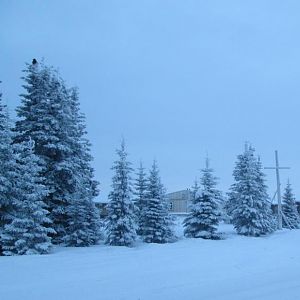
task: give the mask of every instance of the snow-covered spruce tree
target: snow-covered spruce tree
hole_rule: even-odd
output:
[[[221,237],[216,233],[219,222],[220,214],[219,206],[218,202],[219,202],[221,193],[216,188],[217,180],[213,173],[213,169],[209,167],[208,160],[206,162],[206,167],[202,171],[202,176],[200,181],[201,185],[200,191],[196,185],[196,190],[194,189],[195,196],[192,200],[191,210],[189,214],[184,221],[184,228],[185,226],[184,235],[187,237],[197,238],[212,239],[218,239]]]
[[[135,201],[135,203],[140,210],[146,197],[147,185],[147,181],[145,169],[143,166],[142,162],[141,161],[137,172],[137,174],[136,172],[137,177],[134,183],[134,195],[136,196]]]
[[[254,148],[246,144],[245,151],[243,154],[239,155],[233,174],[235,182],[231,187],[229,195],[230,206],[231,210],[232,222],[238,234],[249,236],[259,236],[271,233],[275,230],[275,223],[272,214],[270,202],[268,200],[267,190],[260,160],[254,156]]]
[[[66,143],[65,135],[67,135],[66,125],[70,122],[63,123],[63,119],[69,119],[69,114],[66,109],[66,94],[61,94],[61,84],[57,77],[53,75],[53,70],[33,60],[33,64],[27,64],[27,69],[23,72],[27,75],[23,78],[25,82],[23,86],[26,92],[21,95],[21,105],[17,109],[18,120],[15,127],[16,132],[15,143],[21,143],[27,140],[31,137],[35,143],[35,154],[41,159],[42,171],[41,175],[46,178],[45,183],[49,193],[44,200],[48,207],[56,234],[53,240],[57,243],[61,242],[65,235],[66,221],[66,214],[65,210],[68,196],[65,195],[66,189],[64,185],[69,176],[61,164],[65,162],[65,158],[70,155],[71,150]]]
[[[2,246],[3,242],[1,236],[3,232],[5,225],[11,223],[15,213],[15,204],[18,198],[18,194],[16,193],[15,184],[17,181],[18,175],[17,160],[17,156],[14,150],[12,143],[12,137],[11,122],[8,115],[7,107],[2,104],[2,95],[0,95],[0,163],[0,230],[0,254],[2,254]]]
[[[91,144],[87,138],[87,134],[85,116],[84,114],[80,112],[80,106],[78,94],[78,88],[70,88],[70,96],[71,106],[72,112],[73,122],[76,126],[75,134],[74,135],[77,142],[74,148],[76,151],[76,156],[80,157],[80,161],[81,169],[85,178],[85,189],[88,193],[91,200],[92,199],[97,196],[98,196],[99,192],[98,187],[99,183],[94,179],[94,170],[91,165],[93,160],[91,153]]]
[[[145,169],[141,161],[137,172],[136,175],[137,176],[134,183],[134,193],[135,197],[134,201],[135,205],[136,213],[138,227],[138,231],[139,231],[140,225],[140,221],[142,212],[143,204],[146,198],[147,186],[147,181]]]
[[[84,182],[85,178],[79,173],[77,177],[72,179],[78,182],[78,184],[76,188],[78,192],[70,194],[68,207],[67,205],[66,210],[66,217],[67,219],[66,232],[63,240],[66,246],[71,246],[80,247],[93,245],[97,243],[101,237],[100,224],[100,218],[98,210],[95,205],[95,204],[90,196],[89,189],[85,190],[85,186],[89,187],[89,184],[85,185]]]
[[[99,240],[101,236],[100,229],[100,219],[94,204],[93,201],[86,201],[86,199],[82,199],[79,193],[78,197],[73,199],[70,203],[67,209],[68,223],[66,233],[64,240],[66,246],[84,247],[96,244]]]
[[[18,177],[14,186],[14,191],[17,195],[17,198],[14,202],[13,218],[11,222],[5,225],[1,235],[3,251],[4,255],[42,254],[48,254],[51,248],[51,239],[47,234],[54,233],[52,229],[44,225],[52,223],[48,216],[48,212],[45,208],[44,198],[48,192],[43,183],[43,179],[40,175],[41,170],[38,157],[34,153],[34,142],[30,140],[21,144],[15,145],[18,154],[17,159],[17,165]]]
[[[90,142],[85,138],[86,132],[85,119],[84,115],[80,113],[78,93],[77,88],[72,88],[69,92],[71,112],[73,128],[70,134],[74,137],[72,146],[73,152],[72,162],[70,164],[73,171],[72,177],[74,189],[70,194],[70,198],[69,203],[66,209],[67,220],[66,233],[64,241],[67,246],[89,246],[97,243],[101,236],[100,229],[100,218],[98,210],[93,202],[93,198],[98,195],[97,183],[94,179],[94,171],[91,165],[92,157],[90,153]]]
[[[155,160],[149,173],[148,181],[146,199],[143,203],[143,206],[141,210],[140,224],[140,228],[139,232],[145,242],[150,243],[162,243],[173,242],[176,238],[173,231],[172,227],[173,225],[172,220],[169,214],[167,202],[165,198],[165,190],[161,182],[159,174],[159,170]]]
[[[283,204],[282,208],[283,214],[283,227],[285,228],[294,229],[298,229],[300,226],[300,217],[298,213],[295,199],[290,182],[288,180],[288,182],[285,189],[283,197]]]
[[[127,153],[125,150],[125,143],[123,139],[121,145],[121,149],[117,150],[118,160],[114,162],[112,169],[115,173],[112,179],[112,190],[109,195],[108,214],[106,228],[107,237],[106,240],[106,244],[117,246],[132,246],[136,238],[136,227],[134,211],[134,205],[131,198],[132,191],[131,176],[132,169],[131,167],[131,163],[127,161]]]
[[[100,219],[99,209],[96,206],[93,200],[91,200],[87,202],[87,207],[86,211],[87,217],[87,221],[89,225],[88,227],[89,237],[89,244],[92,245],[97,244],[98,241],[103,238],[102,234],[102,230],[101,230],[103,226],[102,222]]]
[[[16,110],[20,119],[16,123],[16,134],[15,143],[21,143],[31,137],[35,142],[35,154],[39,156],[43,168],[41,174],[46,178],[45,184],[50,193],[45,198],[45,203],[47,204],[56,234],[53,238],[54,243],[60,243],[64,242],[72,246],[74,239],[69,239],[74,229],[72,218],[76,204],[87,205],[80,202],[90,201],[96,194],[96,182],[92,179],[93,173],[90,163],[89,145],[84,135],[85,129],[83,116],[79,113],[78,98],[76,93],[67,89],[62,79],[50,68],[33,60],[32,65],[27,65],[24,88],[26,92],[21,95],[21,106]],[[80,239],[79,245],[86,244]]]

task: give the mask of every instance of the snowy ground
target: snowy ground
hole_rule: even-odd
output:
[[[90,248],[56,248],[53,254],[44,256],[0,257],[0,299],[7,300],[37,300],[58,300],[62,299],[75,300],[95,299],[108,300],[126,299],[130,300],[163,299],[208,300],[213,299],[232,300],[236,299],[241,300],[245,299],[282,300],[300,299],[300,230],[278,232],[268,237],[262,238],[250,238],[237,236],[230,225],[223,225],[219,228],[227,233],[227,240],[215,241],[188,239],[181,238],[176,244],[157,245],[153,244],[140,244],[136,248],[110,247],[101,245]],[[177,231],[182,234],[180,226]]]

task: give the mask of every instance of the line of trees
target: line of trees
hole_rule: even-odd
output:
[[[112,190],[109,195],[108,212],[108,216],[106,222],[106,232],[107,236],[105,242],[110,245],[127,246],[132,246],[136,240],[138,236],[146,243],[164,243],[176,241],[176,237],[173,230],[173,223],[170,215],[166,198],[165,188],[161,182],[159,171],[156,161],[154,161],[148,176],[141,162],[135,182],[133,184],[132,176],[133,170],[130,163],[127,159],[127,153],[125,149],[124,139],[121,144],[121,148],[117,150],[118,160],[115,161],[113,166],[114,174],[112,181]]]
[[[31,64],[26,64],[23,87],[25,91],[21,96],[21,105],[17,107],[17,120],[14,125],[8,114],[7,108],[3,103],[0,95],[0,253],[4,255],[45,254],[50,252],[53,245],[76,246],[86,246],[95,245],[102,237],[102,230],[105,226],[105,244],[132,246],[139,235],[144,242],[164,243],[177,240],[172,228],[173,224],[169,213],[164,188],[161,182],[156,161],[153,165],[148,178],[141,164],[139,177],[135,184],[135,199],[133,199],[133,182],[131,176],[133,169],[128,161],[124,141],[117,153],[118,157],[112,168],[115,173],[112,179],[112,190],[109,196],[110,201],[108,209],[109,214],[104,227],[99,217],[99,212],[93,200],[98,194],[98,183],[94,179],[94,171],[91,164],[90,144],[86,137],[85,117],[80,111],[78,89],[68,87],[57,71],[34,59]]]
[[[166,243],[176,241],[165,188],[162,184],[156,160],[147,175],[141,162],[134,181],[132,177],[133,169],[128,159],[124,141],[116,152],[117,158],[112,167],[114,172],[111,191],[109,195],[108,216],[103,226],[93,199],[98,195],[98,184],[95,180],[89,141],[86,137],[85,117],[80,111],[78,90],[74,87],[68,88],[65,82],[53,68],[38,62],[34,59],[24,70],[24,92],[21,96],[21,104],[17,108],[17,121],[13,124],[0,97],[0,254],[5,255],[42,254],[50,253],[53,244],[69,246],[88,246],[96,244],[103,238],[106,244],[117,246],[132,246],[138,238],[147,243]],[[199,183],[195,182],[190,212],[184,221],[184,235],[190,238],[221,239],[223,235],[218,232],[218,224],[227,214],[238,233],[249,236],[258,236],[272,233],[277,227],[273,216],[260,160],[256,157],[254,148],[246,145],[244,153],[238,156],[233,174],[235,182],[231,187],[226,202],[217,187],[217,179],[207,160]],[[283,198],[284,226],[288,228],[299,228],[299,217],[290,183],[288,183]],[[105,237],[101,237],[104,226]]]

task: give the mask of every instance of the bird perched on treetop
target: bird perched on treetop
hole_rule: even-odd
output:
[[[34,58],[32,61],[33,66],[34,65],[37,64],[37,60]]]

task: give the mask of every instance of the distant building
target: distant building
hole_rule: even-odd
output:
[[[189,213],[190,209],[189,208],[193,196],[193,192],[189,189],[184,189],[186,190],[182,190],[166,194],[166,199],[168,203],[169,207],[169,211],[174,214],[185,214]],[[95,204],[98,209],[99,209],[99,213],[101,218],[105,218],[107,215],[107,206],[108,202],[103,201],[101,202],[96,202]]]
[[[178,214],[187,214],[189,211],[189,206],[191,202],[193,193],[190,189],[186,189],[186,190],[177,191],[177,192],[168,193],[166,196],[169,205],[169,209],[171,213]]]

